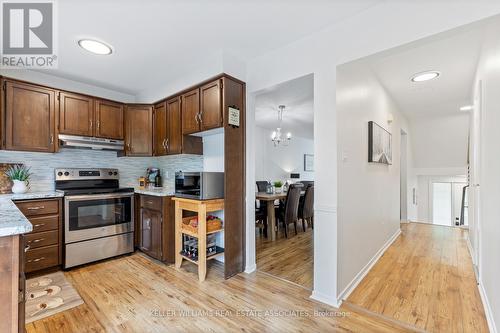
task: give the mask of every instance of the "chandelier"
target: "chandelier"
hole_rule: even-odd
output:
[[[282,132],[282,126],[283,114],[285,107],[285,105],[279,105],[278,108],[278,118],[279,124],[276,130],[272,132],[271,136],[271,140],[273,141],[275,147],[280,146],[287,146],[292,138],[292,135],[289,131],[285,136]]]

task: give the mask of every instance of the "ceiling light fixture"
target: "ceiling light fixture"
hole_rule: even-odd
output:
[[[427,81],[438,78],[441,74],[439,71],[425,71],[427,72],[423,72],[415,74],[411,79],[412,82],[422,82]]]
[[[474,107],[471,105],[467,105],[460,107],[460,109],[458,110],[465,112],[473,110]]]
[[[271,136],[271,140],[273,141],[275,147],[282,146],[287,146],[292,138],[292,134],[289,132],[285,135],[281,132],[282,128],[283,113],[285,109],[285,105],[279,105],[278,108],[278,116],[279,124],[276,130],[272,132]]]
[[[94,54],[101,55],[109,55],[113,52],[112,51],[111,47],[107,45],[106,44],[95,40],[87,39],[83,39],[78,41],[79,46],[88,51]]]

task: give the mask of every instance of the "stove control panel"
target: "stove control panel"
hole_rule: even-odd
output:
[[[93,169],[71,168],[58,169],[55,169],[55,181],[72,180],[99,179],[119,179],[119,171],[116,169],[104,169],[106,168],[98,169]]]

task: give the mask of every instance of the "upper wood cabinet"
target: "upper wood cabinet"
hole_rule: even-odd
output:
[[[59,106],[59,133],[64,134],[88,136],[93,136],[94,116],[94,99],[90,97],[71,93],[61,92],[59,96],[60,103]]]
[[[153,110],[151,105],[127,105],[125,112],[125,151],[127,156],[153,156]]]
[[[207,130],[220,127],[223,125],[223,120],[221,99],[222,91],[222,82],[220,79],[204,85],[200,89],[200,125],[201,131]]]
[[[199,118],[200,106],[200,100],[199,89],[197,88],[186,93],[181,96],[181,102],[182,124],[182,134],[190,134],[195,133],[200,131],[200,122]]]
[[[181,96],[176,97],[171,99],[166,102],[167,108],[167,132],[168,136],[167,141],[167,146],[168,154],[178,154],[182,153],[182,146],[181,105]]]
[[[167,133],[167,109],[166,102],[162,102],[154,106],[153,115],[154,122],[153,141],[153,154],[156,156],[160,156],[167,155],[168,152],[167,147],[168,134]]]
[[[122,104],[104,100],[95,100],[95,136],[97,137],[121,140],[124,138],[124,108]]]
[[[45,152],[55,152],[55,118],[56,92],[55,90],[34,85],[11,81],[5,81],[5,149],[11,150]]]

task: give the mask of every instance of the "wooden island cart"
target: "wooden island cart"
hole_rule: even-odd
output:
[[[222,211],[224,210],[224,199],[199,200],[175,197],[171,199],[175,202],[175,264],[177,268],[181,267],[183,260],[188,260],[198,266],[198,276],[200,282],[204,281],[206,277],[207,261],[218,257],[224,255],[224,249],[220,247],[212,254],[207,254],[206,250],[207,246],[207,236],[213,234],[225,231],[222,225],[214,230],[207,229],[207,213]],[[196,258],[189,257],[183,254],[183,240],[185,235],[197,238],[198,253]],[[197,217],[198,223],[196,229],[184,223],[185,218],[186,220],[194,217],[184,217],[183,213],[185,211],[197,213]]]

